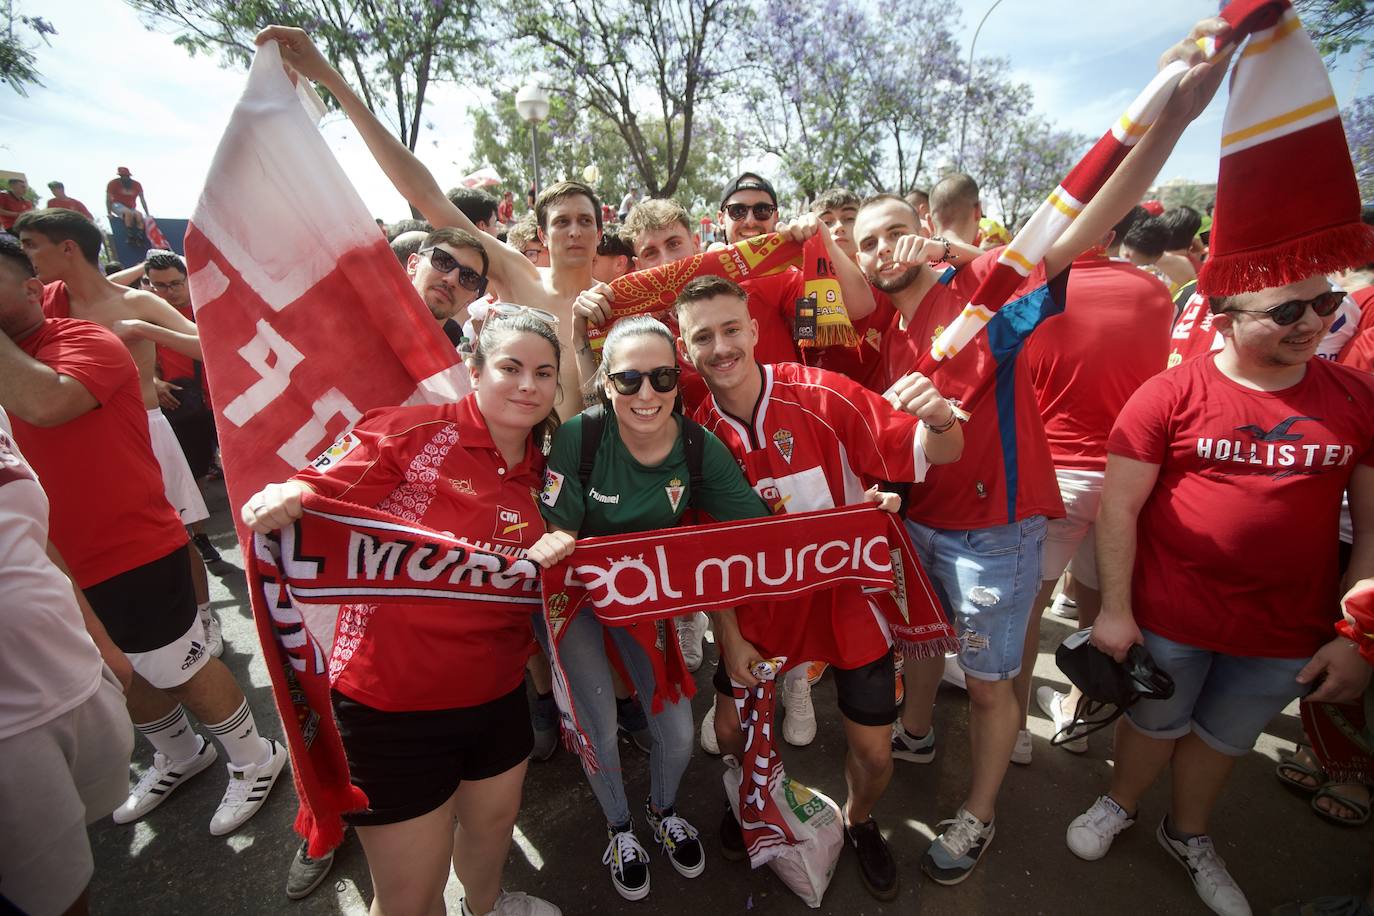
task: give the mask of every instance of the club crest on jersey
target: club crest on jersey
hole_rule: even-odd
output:
[[[336,464],[352,451],[359,444],[359,440],[351,432],[345,434],[338,439],[312,462],[312,467],[318,470],[326,470]]]
[[[875,350],[881,350],[881,334],[876,328],[869,328],[865,334],[865,342]]]
[[[551,507],[555,506],[560,495],[564,480],[564,475],[546,468],[544,478],[543,488],[539,498],[543,504]]]
[[[671,510],[676,513],[680,504],[685,491],[682,481],[678,478],[674,478],[669,481],[669,485],[664,488],[670,502]]]
[[[493,540],[511,543],[520,543],[522,539],[522,532],[529,522],[524,522],[519,511],[500,506],[498,506],[497,519],[493,536]]]
[[[790,464],[792,457],[794,438],[793,434],[788,429],[780,429],[772,435],[773,443],[777,448],[784,459]]]

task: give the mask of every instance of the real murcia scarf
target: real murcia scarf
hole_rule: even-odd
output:
[[[611,282],[614,298],[611,322],[603,327],[588,327],[588,341],[597,359],[606,333],[615,321],[635,315],[656,315],[671,309],[679,293],[693,279],[700,276],[722,276],[737,281],[772,275],[799,266],[803,275],[803,298],[814,300],[815,320],[799,322],[794,331],[794,339],[800,348],[857,345],[857,338],[844,305],[837,279],[819,234],[800,244],[786,240],[778,233],[770,233],[716,251],[700,253],[684,259],[627,274]],[[814,337],[801,329],[808,326],[815,329]]]
[[[929,375],[937,363],[962,351],[987,324],[1112,175],[1129,152],[1156,121],[1189,67],[1176,61],[1159,71],[1126,111],[1074,167],[1006,247],[959,317],[936,338],[920,370]],[[1244,152],[1270,136],[1322,119],[1335,118],[1333,100],[1298,116],[1309,108],[1294,101],[1315,91],[1317,73],[1328,96],[1330,87],[1315,51],[1310,52],[1317,69],[1306,68],[1300,77],[1301,87],[1284,85],[1292,75],[1269,63],[1279,58],[1262,50],[1280,39],[1284,29],[1301,32],[1287,0],[1237,0],[1220,12],[1232,27],[1223,43],[1207,38],[1198,43],[1209,60],[1252,33],[1254,37],[1237,69],[1235,86],[1226,117],[1228,134],[1223,138],[1222,178],[1226,176],[1231,152],[1249,158]],[[1235,195],[1264,195],[1257,189],[1283,185],[1279,170],[1289,171],[1294,161],[1307,161],[1305,149],[1273,160],[1273,178],[1252,179],[1235,190]],[[1231,260],[1227,275],[1246,273],[1259,259],[1248,255]],[[1313,205],[1304,191],[1290,195],[1292,207],[1310,213]],[[1283,219],[1306,227],[1313,217],[1292,217],[1285,210]],[[1271,123],[1261,112],[1270,112],[1291,127]],[[1304,168],[1305,181],[1325,181]],[[1353,220],[1359,222],[1358,195],[1354,196]],[[1348,222],[1348,204],[1340,217]],[[1218,217],[1211,237],[1216,241]],[[1337,266],[1347,266],[1354,261],[1344,260]],[[1219,195],[1218,210],[1225,198]],[[1299,106],[1289,112],[1289,103]]]
[[[273,651],[281,654],[294,675],[284,720],[288,740],[307,749],[295,762],[302,809],[297,821],[317,849],[342,835],[341,813],[366,806],[366,798],[349,784],[341,743],[330,708],[327,651],[316,634],[317,606],[332,614],[340,603],[434,605],[440,614],[462,603],[499,602],[540,606],[541,583],[557,694],[571,748],[594,770],[590,741],[580,728],[557,648],[567,622],[580,608],[596,614],[606,625],[629,627],[656,667],[655,707],[691,694],[693,681],[662,622],[685,613],[736,606],[744,599],[791,600],[847,582],[878,590],[910,583],[914,559],[894,560],[888,537],[900,527],[893,517],[868,506],[583,540],[568,561],[543,573],[530,561],[492,552],[378,511],[307,494],[302,519],[270,537],[255,536],[247,575],[255,605],[268,609]],[[896,626],[914,644],[953,636],[933,598],[906,586]],[[751,758],[770,759],[767,735],[756,735]]]

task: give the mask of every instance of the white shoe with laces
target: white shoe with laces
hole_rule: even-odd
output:
[[[1165,821],[1162,819],[1156,834],[1160,844],[1188,871],[1200,899],[1212,910],[1222,916],[1251,916],[1252,911],[1244,895],[1228,872],[1224,862],[1217,853],[1210,836],[1200,834],[1182,842],[1170,836],[1165,829]]]
[[[158,806],[177,788],[184,782],[205,769],[217,759],[218,751],[213,743],[201,735],[202,747],[189,761],[173,762],[160,752],[155,753],[152,765],[146,770],[124,803],[113,812],[113,821],[118,824],[126,824],[139,820]]]
[[[1011,763],[1023,766],[1031,765],[1033,752],[1033,746],[1030,732],[1025,729],[1018,730],[1015,744],[1010,757]]]
[[[684,660],[690,672],[696,672],[702,664],[704,655],[703,642],[708,623],[708,617],[703,611],[677,617],[675,621],[677,636]]]
[[[228,764],[229,782],[224,795],[211,821],[210,829],[211,835],[222,836],[237,830],[261,808],[287,761],[288,755],[286,748],[272,738],[264,738],[269,747],[268,761],[239,768]]]
[[[561,916],[561,909],[544,900],[521,892],[509,892],[501,890],[493,908],[485,914],[474,914],[463,897],[461,903],[461,913],[465,916]]]
[[[1075,721],[1073,713],[1065,710],[1066,694],[1061,693],[1046,685],[1038,687],[1035,693],[1037,704],[1045,714],[1051,718],[1056,735]],[[1071,753],[1082,754],[1087,752],[1088,744],[1086,736],[1069,738],[1058,746]]]
[[[714,699],[700,726],[699,739],[703,751],[711,756],[720,756],[721,752],[715,730],[715,720],[716,708]]]
[[[1134,824],[1135,820],[1109,796],[1105,795],[1099,797],[1087,811],[1072,821],[1066,832],[1066,842],[1070,851],[1080,858],[1089,861],[1101,859],[1109,850],[1115,837]]]
[[[794,746],[807,746],[815,739],[817,727],[815,714],[811,696],[811,685],[805,676],[792,676],[790,672],[784,681],[781,690],[783,711],[782,734],[785,741]]]

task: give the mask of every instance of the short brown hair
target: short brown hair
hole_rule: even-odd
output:
[[[817,215],[826,211],[836,211],[847,208],[858,208],[861,202],[859,196],[849,189],[843,188],[832,188],[823,192],[816,198],[811,207],[811,213]]]
[[[680,319],[686,306],[721,296],[732,296],[747,304],[748,298],[746,291],[737,283],[725,277],[713,275],[705,275],[696,278],[687,283],[674,302],[674,313]]]
[[[635,204],[629,212],[621,228],[621,235],[634,247],[642,234],[663,229],[679,222],[690,235],[692,228],[686,210],[673,199],[648,199]]]
[[[887,202],[895,202],[902,205],[911,211],[915,225],[919,226],[919,213],[914,206],[905,198],[891,192],[881,192],[863,199],[859,206],[859,211]]]
[[[552,204],[574,196],[585,196],[591,202],[597,228],[601,230],[603,226],[601,204],[594,190],[584,183],[573,181],[561,181],[547,187],[538,195],[535,204],[536,224],[547,232],[548,209]]]
[[[949,175],[939,181],[931,190],[929,197],[929,205],[932,217],[938,230],[948,226],[964,216],[973,212],[980,204],[978,185],[970,175],[955,172]]]
[[[47,208],[29,211],[21,215],[14,224],[12,231],[17,237],[23,231],[35,232],[42,235],[53,243],[72,241],[78,246],[86,260],[93,266],[99,267],[99,255],[104,241],[100,230],[88,219],[76,212],[60,208]]]
[[[482,242],[472,234],[464,230],[453,227],[445,227],[430,232],[425,238],[421,248],[428,249],[442,243],[447,244],[456,249],[472,249],[478,253],[482,262],[482,275],[486,276],[489,266],[489,259]]]
[[[507,233],[507,245],[521,252],[533,241],[537,240],[537,226],[533,214],[527,213],[512,224]]]

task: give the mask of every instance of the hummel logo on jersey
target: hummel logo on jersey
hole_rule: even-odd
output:
[[[589,488],[589,496],[594,500],[606,504],[618,504],[620,500],[619,494],[609,496],[601,493],[593,488]]]

